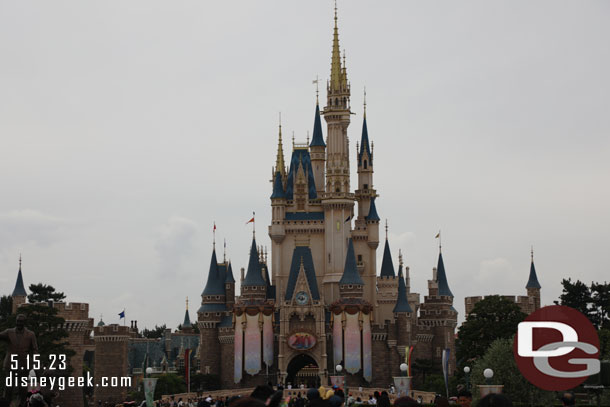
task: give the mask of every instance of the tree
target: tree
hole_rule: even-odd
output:
[[[598,283],[592,282],[590,287],[578,280],[574,282],[569,279],[562,279],[563,290],[558,301],[553,301],[557,305],[561,305],[568,306],[577,310],[584,314],[592,323],[598,329],[610,329],[610,283]]]
[[[166,329],[166,325],[164,324],[161,326],[156,326],[156,324],[154,329],[150,330],[146,328],[142,331],[142,336],[145,338],[154,339],[161,338],[163,335]]]
[[[49,354],[60,355],[66,355],[66,361],[69,363],[71,357],[75,354],[74,351],[68,348],[68,344],[65,340],[68,336],[67,331],[63,328],[65,320],[58,315],[58,310],[44,303],[38,303],[36,304],[28,304],[19,308],[19,314],[25,315],[26,319],[26,327],[36,335],[40,358],[43,366],[49,366],[48,360]],[[9,314],[8,316],[0,318],[0,331],[15,327],[16,314]],[[44,290],[47,299],[63,297],[63,293],[55,293],[55,289],[50,286],[45,286],[39,284],[30,286],[30,289],[40,287],[45,287]],[[0,360],[4,360],[6,352],[6,346],[0,347]],[[71,368],[61,372],[66,375],[71,373]],[[44,291],[36,291],[36,295],[42,295]],[[1,381],[0,387],[4,386],[4,381]],[[6,303],[6,300],[0,300],[0,303]],[[5,309],[4,305],[0,308]]]
[[[0,325],[6,322],[6,321],[12,313],[12,297],[8,296],[4,296],[0,297]]]
[[[29,286],[30,293],[28,296],[28,302],[31,303],[50,302],[48,301],[59,302],[67,298],[63,292],[56,292],[54,287],[46,284],[38,283],[40,284],[33,284]]]
[[[458,331],[458,338],[456,342],[456,347],[457,359],[463,363],[466,364],[483,356],[489,346],[496,340],[502,338],[511,338],[517,331],[517,327],[520,322],[524,320],[526,316],[514,302],[500,296],[487,296],[476,304],[464,323],[460,327]]]
[[[160,400],[162,395],[183,393],[186,392],[186,384],[183,378],[177,375],[173,374],[163,374],[158,376],[158,380],[155,389],[154,400]]]
[[[489,347],[482,357],[476,361],[471,371],[471,383],[473,388],[480,384],[484,384],[485,380],[482,372],[487,368],[491,368],[494,373],[492,380],[492,384],[500,384],[504,385],[503,392],[510,398],[513,403],[523,403],[529,405],[552,405],[555,400],[555,396],[553,392],[544,391],[531,384],[519,371],[514,358],[513,351],[513,338],[502,338],[494,341]],[[478,392],[473,391],[473,395],[478,399]]]
[[[216,374],[203,374],[199,373],[191,376],[191,391],[206,391],[221,390],[221,385],[220,376]]]

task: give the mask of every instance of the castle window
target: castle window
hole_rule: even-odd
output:
[[[367,164],[368,164],[366,159],[365,161],[364,159],[364,169],[367,169]]]
[[[438,347],[436,349],[436,355],[437,357],[441,357],[441,349],[442,348]]]
[[[368,184],[364,184],[364,189],[367,190],[368,188]]]
[[[204,313],[204,317],[208,317],[209,315],[209,313]]]
[[[220,298],[220,296],[216,296],[216,300],[219,300]]]
[[[220,316],[220,313],[218,312],[217,311],[216,316]]]
[[[362,262],[362,255],[360,254],[357,256],[358,262]]]

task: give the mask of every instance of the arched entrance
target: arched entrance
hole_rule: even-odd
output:
[[[317,388],[320,384],[319,373],[319,367],[315,359],[306,353],[302,353],[293,358],[288,365],[287,370],[286,384],[291,383],[293,388],[297,388],[302,384],[307,388],[313,387]]]

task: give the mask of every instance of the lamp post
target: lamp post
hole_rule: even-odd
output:
[[[157,379],[148,377],[153,373],[153,368],[149,367],[145,370],[146,376],[143,380],[144,393],[146,400],[147,407],[154,407],[154,395]]]
[[[401,363],[399,367],[402,376],[394,377],[394,383],[397,393],[397,397],[408,396],[411,389],[411,383],[412,377],[408,375],[408,371],[409,367],[407,363]]]
[[[335,374],[334,376],[330,376],[330,380],[332,387],[336,386],[339,388],[344,388],[345,381],[345,377],[341,374],[343,368],[341,364],[337,364],[335,367]]]
[[[491,380],[495,374],[491,368],[486,368],[483,373],[485,379],[486,385],[478,385],[479,389],[481,398],[489,394],[496,393],[494,394],[502,393],[503,385],[493,385]]]
[[[466,386],[466,387],[467,392],[470,388],[470,372],[471,370],[469,366],[465,366],[463,370],[465,374]]]

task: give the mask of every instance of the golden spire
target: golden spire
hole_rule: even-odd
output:
[[[285,176],[285,169],[284,158],[282,138],[281,113],[280,111],[279,116],[279,132],[278,145],[275,172],[279,171],[284,179]]]
[[[331,91],[338,90],[340,89],[342,80],[342,76],[341,57],[340,53],[339,42],[337,10],[337,4],[335,0],[335,4],[334,13],[335,11],[334,20],[333,45],[332,48],[331,71],[330,87]]]

